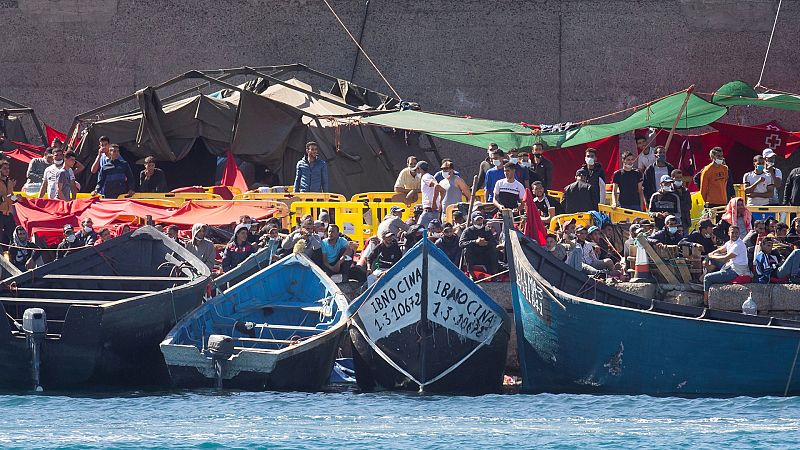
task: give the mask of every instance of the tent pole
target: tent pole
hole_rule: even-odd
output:
[[[353,106],[343,102],[338,101],[329,97],[325,97],[319,94],[301,87],[295,86],[287,82],[251,68],[248,68],[252,73],[267,79],[275,83],[299,92],[301,92],[314,98],[323,100],[341,107],[346,108],[352,111],[356,109]]]
[[[679,122],[680,118],[684,112],[686,107],[696,85],[691,85],[686,91],[686,97],[677,115],[670,131],[666,142],[664,147],[666,152],[668,151],[671,141],[677,126]]]

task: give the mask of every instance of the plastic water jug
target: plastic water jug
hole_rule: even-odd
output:
[[[748,297],[742,305],[742,310],[743,314],[752,315],[757,315],[757,306],[756,302],[752,299],[752,291],[748,296]]]

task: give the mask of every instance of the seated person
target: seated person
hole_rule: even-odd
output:
[[[367,268],[369,275],[369,284],[381,277],[384,273],[402,258],[402,251],[398,243],[397,237],[391,232],[386,232],[381,238],[380,242],[369,256],[367,263]]]
[[[770,283],[772,277],[776,275],[778,270],[778,258],[772,254],[773,246],[773,238],[766,237],[760,240],[760,251],[755,253],[754,264],[756,279],[757,283],[766,284]]]
[[[561,244],[557,242],[557,236],[549,232],[546,237],[546,248],[553,256],[562,261],[565,261],[567,254],[566,248]]]
[[[28,232],[21,226],[17,226],[14,230],[12,235],[13,245],[8,248],[9,261],[22,272],[32,269],[43,262],[40,253],[40,247],[29,240]]]
[[[256,251],[255,247],[248,241],[248,228],[243,224],[239,224],[235,229],[233,236],[223,251],[221,267],[223,272],[227,272],[236,267]]]
[[[748,248],[752,248],[756,245],[757,239],[765,237],[767,235],[765,222],[762,220],[756,220],[752,222],[753,229],[744,236],[743,241]]]
[[[73,226],[68,224],[63,226],[64,239],[58,244],[56,254],[56,259],[60,259],[74,252],[82,246],[80,241],[74,231]]]
[[[800,283],[800,250],[794,249],[781,264],[772,248],[775,242],[773,238],[766,237],[762,240],[761,247],[761,251],[756,255],[754,263],[757,271],[761,269],[765,277],[780,278],[787,278],[793,283]],[[769,282],[767,281],[761,281],[759,278],[759,282]],[[767,240],[767,244],[763,243]]]
[[[453,226],[449,223],[445,223],[443,226],[442,236],[438,238],[435,242],[436,247],[443,251],[454,265],[459,266],[461,253],[461,249],[459,246],[459,237],[455,234]]]
[[[665,226],[663,230],[658,231],[648,238],[651,245],[661,246],[668,245],[676,245],[681,241],[682,237],[678,230],[679,222],[677,218],[673,215],[670,215],[665,218]]]
[[[713,230],[714,226],[712,221],[709,219],[701,219],[698,225],[698,230],[691,233],[680,241],[678,245],[691,244],[703,246],[702,255],[706,255],[714,250],[716,247]]]
[[[582,231],[587,234],[583,245],[584,257],[584,263],[598,270],[612,270],[614,267],[614,262],[602,248],[598,243],[602,240],[600,229],[596,226],[592,226],[587,230]]]
[[[347,240],[340,235],[339,228],[336,224],[331,224],[328,228],[327,237],[321,241],[323,269],[327,274],[332,275],[339,274],[343,276],[343,281],[354,279],[361,282],[366,281],[366,275],[361,271],[359,267],[353,265],[353,260],[354,250]]]
[[[730,225],[728,228],[729,236],[729,240],[722,246],[708,254],[709,262],[716,267],[721,267],[718,271],[714,272],[706,273],[703,278],[704,290],[704,302],[708,306],[708,292],[711,285],[727,283],[742,275],[748,276],[752,275],[748,266],[747,253],[746,247],[739,237],[739,225]]]
[[[472,225],[464,230],[459,241],[459,247],[465,251],[465,258],[469,269],[476,265],[480,265],[484,266],[487,272],[492,275],[498,273],[498,263],[497,242],[495,237],[491,230],[487,229],[484,217],[480,212],[477,211],[472,213]]]
[[[544,223],[549,224],[550,219],[554,216],[563,213],[563,209],[559,200],[546,194],[546,192],[541,181],[534,181],[531,186],[531,191],[533,194],[533,203],[537,208]]]

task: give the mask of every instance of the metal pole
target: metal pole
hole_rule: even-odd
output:
[[[472,209],[474,204],[476,194],[478,179],[478,175],[474,175],[472,184],[471,189],[471,193],[469,203],[467,219],[467,226],[468,228],[471,224]],[[459,263],[459,270],[463,267],[465,258],[465,249],[462,249],[460,258]]]

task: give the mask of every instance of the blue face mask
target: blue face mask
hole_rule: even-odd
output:
[[[756,172],[758,172],[760,173],[764,171],[764,165],[756,165],[755,168]]]
[[[502,161],[500,160],[493,160],[493,162],[494,166],[499,167],[502,163]]]
[[[516,164],[518,162],[518,158],[512,157],[508,160],[512,163]]]
[[[670,234],[674,234],[677,233],[678,228],[674,226],[670,226],[672,227],[668,227],[668,231]]]

